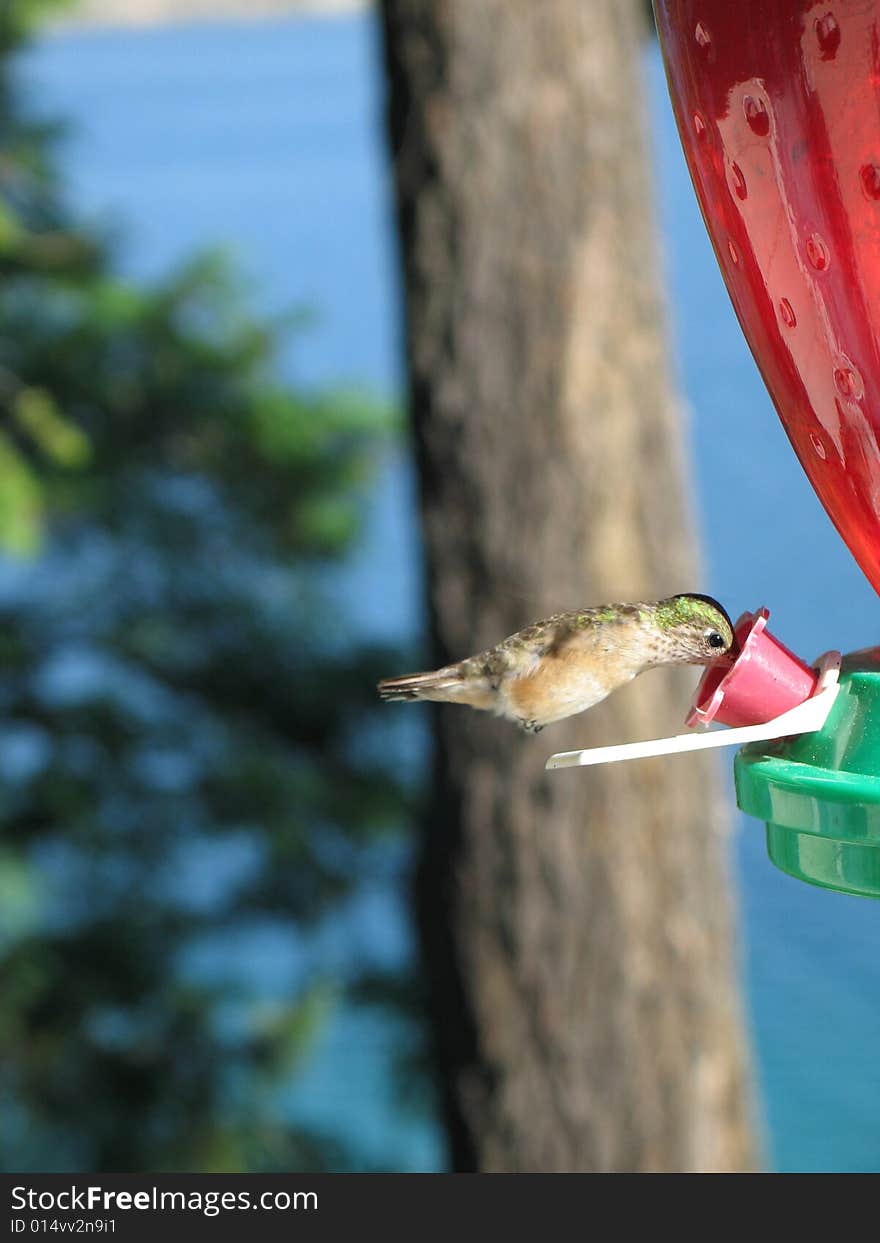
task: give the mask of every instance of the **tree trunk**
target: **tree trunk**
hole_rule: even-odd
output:
[[[629,0],[383,0],[383,19],[390,88],[389,109],[405,270],[411,406],[418,454],[431,607],[438,661],[462,658],[539,618],[565,608],[700,590],[679,413],[670,386],[651,219],[652,191],[641,104],[642,4]],[[418,889],[419,915],[454,1168],[505,1171],[741,1170],[755,1165],[744,1042],[733,962],[723,797],[712,761],[694,756],[545,774],[543,761],[554,750],[646,737],[681,723],[697,672],[649,674],[588,713],[527,739],[508,723],[453,706],[436,713],[436,778]]]

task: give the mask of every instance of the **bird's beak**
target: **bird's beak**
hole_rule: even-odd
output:
[[[730,668],[734,665],[740,654],[741,650],[738,643],[735,640],[734,643],[728,651],[714,658],[710,663],[709,667],[722,669],[726,668]]]

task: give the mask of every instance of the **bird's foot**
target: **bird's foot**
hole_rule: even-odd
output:
[[[528,720],[526,721],[521,721],[521,726],[524,731],[532,735],[536,735],[541,732],[544,727],[543,725],[538,723],[534,720]]]

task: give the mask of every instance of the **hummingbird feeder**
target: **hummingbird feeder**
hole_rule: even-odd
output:
[[[790,442],[830,518],[876,591],[880,585],[880,0],[655,0],[657,26],[675,116],[697,197],[732,303]],[[769,634],[766,609],[738,621],[739,654],[735,662],[710,666],[697,689],[688,724],[705,728],[714,721],[732,728],[550,757],[550,768],[747,742],[734,761],[738,806],[766,822],[768,853],[778,867],[803,880],[842,892],[880,897],[880,647],[842,658],[830,652],[811,669]]]

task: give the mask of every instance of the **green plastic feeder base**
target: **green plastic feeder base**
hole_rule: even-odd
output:
[[[751,744],[736,755],[735,776],[738,805],[743,811],[766,822],[768,854],[775,865],[787,873],[806,882],[845,893],[880,898],[880,647],[845,656],[840,679],[840,691],[822,731],[772,743]]]

